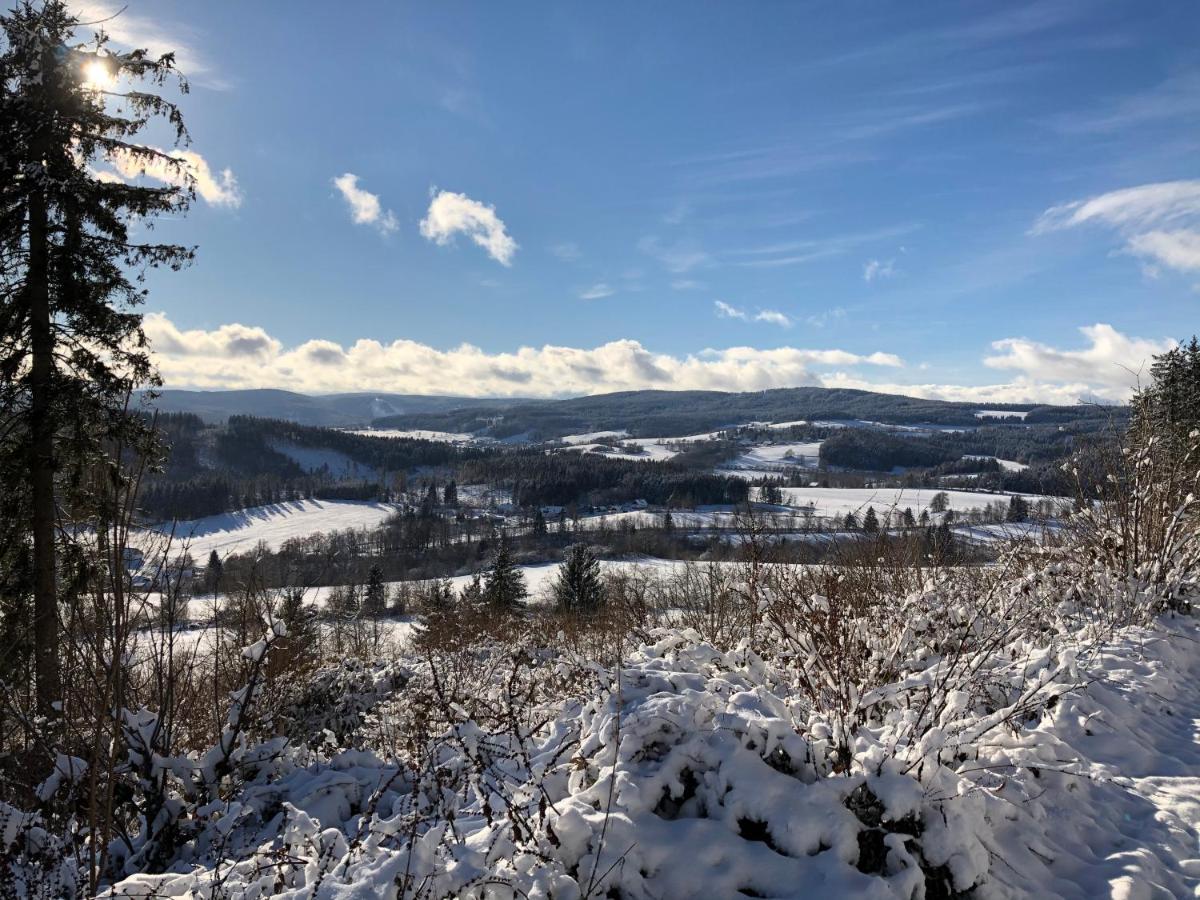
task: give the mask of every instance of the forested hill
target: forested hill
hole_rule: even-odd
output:
[[[165,413],[191,413],[210,423],[223,422],[234,416],[250,416],[290,421],[305,425],[329,427],[347,427],[362,426],[381,416],[438,412],[469,406],[473,408],[505,407],[520,401],[444,396],[429,396],[397,394],[355,393],[320,395],[307,395],[284,390],[265,389],[211,391],[166,389],[151,401],[153,407]]]
[[[634,436],[683,435],[704,432],[754,421],[831,420],[860,420],[901,425],[931,424],[968,426],[981,424],[980,411],[1023,413],[1025,423],[1059,423],[1124,418],[1127,410],[1118,407],[956,403],[855,390],[803,387],[743,393],[707,391],[632,391],[553,401],[515,402],[506,409],[475,404],[445,411],[414,413],[376,418],[373,424],[376,428],[421,429],[475,433],[501,439],[520,435],[536,440],[592,431],[625,430]]]

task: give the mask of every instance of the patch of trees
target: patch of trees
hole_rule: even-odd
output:
[[[884,432],[846,428],[830,436],[821,444],[820,455],[822,464],[872,471],[888,471],[896,467],[910,468],[936,466],[957,460],[961,455],[958,451],[939,446],[925,438],[907,438]]]
[[[480,482],[511,489],[515,505],[526,507],[550,505],[603,506],[641,498],[652,504],[688,507],[705,504],[738,504],[748,499],[748,484],[743,480],[719,476],[706,471],[697,471],[673,462],[646,462],[608,458],[599,454],[551,453],[531,448],[504,452],[464,462],[458,479],[465,483]]]

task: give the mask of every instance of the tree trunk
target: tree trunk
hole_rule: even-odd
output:
[[[38,712],[50,715],[54,703],[61,699],[55,544],[54,430],[52,399],[54,338],[51,326],[49,284],[48,215],[45,194],[37,188],[29,197],[29,259],[26,289],[30,326],[31,351],[29,424],[30,428],[29,468],[32,497],[32,527],[34,570],[34,612],[35,676]]]

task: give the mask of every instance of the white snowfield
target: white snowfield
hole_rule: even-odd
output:
[[[843,516],[848,513],[860,513],[873,506],[878,514],[894,508],[900,512],[909,507],[917,517],[927,508],[937,493],[946,493],[950,509],[957,512],[986,507],[997,503],[1008,504],[1012,495],[970,491],[905,488],[840,488],[786,487],[781,489],[786,504],[794,507],[811,508],[815,515],[825,517]],[[1031,503],[1041,500],[1041,496],[1024,494],[1024,498]]]
[[[569,445],[567,450],[573,451],[594,453],[615,459],[622,459],[634,461],[663,461],[671,459],[678,455],[679,451],[663,444],[655,443],[643,443],[637,440],[622,441],[622,444],[634,444],[639,448],[637,452],[628,452],[601,444],[593,443],[578,443]]]
[[[992,456],[968,454],[963,457],[963,459],[978,459],[985,460],[994,459],[1003,471],[1020,472],[1030,467],[1026,464],[1015,461],[1007,460]]]
[[[467,443],[480,440],[470,433],[457,433],[429,430],[362,429],[349,431],[349,433],[371,437],[390,438],[406,438],[451,443]]]
[[[271,549],[277,549],[288,539],[338,530],[350,530],[376,527],[396,511],[396,505],[383,503],[322,500],[303,500],[251,508],[177,523],[174,528],[173,553],[187,549],[193,559],[202,564],[214,549],[220,557],[249,550],[261,541]],[[171,531],[170,525],[161,525],[135,535],[130,543],[148,550],[158,546]]]
[[[716,472],[750,479],[766,476],[776,476],[801,468],[815,469],[819,466],[821,441],[808,442],[765,444],[752,445],[737,457],[719,468]]]

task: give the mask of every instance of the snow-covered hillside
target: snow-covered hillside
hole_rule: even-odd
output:
[[[222,556],[248,550],[262,541],[271,549],[277,549],[286,540],[322,532],[375,527],[395,512],[396,506],[384,503],[319,500],[303,500],[250,508],[178,523],[173,528],[173,549],[180,552],[186,547],[193,558],[202,562],[214,549]],[[160,544],[172,531],[171,526],[166,525],[134,535],[132,544],[149,549]]]

